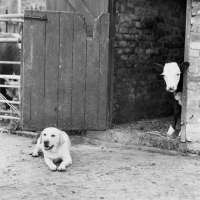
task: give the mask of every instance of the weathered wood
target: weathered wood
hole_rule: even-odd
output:
[[[85,18],[87,25],[93,25],[94,21],[94,16],[92,14],[85,5],[82,1],[83,0],[68,0],[68,1],[76,11],[80,12]]]
[[[109,35],[109,62],[108,67],[109,65],[108,80],[108,128],[112,128],[113,122],[113,94],[114,76],[114,60],[115,42],[115,25],[116,5],[115,0],[110,0],[109,3],[110,22]],[[104,1],[107,1],[108,4],[108,1],[106,0]]]
[[[73,54],[73,71],[72,92],[72,129],[83,130],[84,130],[84,118],[85,92],[85,77],[86,57],[86,42],[85,25],[84,21],[81,15],[75,12],[74,17],[74,33]]]
[[[31,30],[32,24],[32,20],[25,20],[24,25],[23,37],[22,54],[22,70],[21,77],[22,77],[21,84],[22,82],[21,105],[22,110],[21,119],[21,124],[23,129],[25,129],[29,130],[30,128],[31,121],[30,117],[31,103],[30,105],[31,99],[31,83],[30,78],[32,67],[32,43],[33,42],[29,39],[32,38],[32,28]],[[25,10],[25,14],[30,15],[32,12],[29,10]]]
[[[45,21],[41,21],[37,20],[39,21],[34,21],[34,25],[32,27],[32,38],[30,38],[32,42],[32,61],[31,82],[31,128],[34,130],[42,130],[44,126],[44,86],[45,56]],[[45,16],[45,12],[43,11],[34,11],[34,15],[37,16]]]
[[[97,18],[99,16],[100,12],[100,2],[103,0],[93,1],[95,0],[90,1],[92,0],[82,0],[86,8],[90,11],[94,18]]]
[[[184,71],[183,74],[183,84],[182,101],[182,108],[181,119],[182,123],[181,130],[181,142],[186,142],[186,129],[187,123],[186,125],[187,111],[187,85],[188,75],[187,71]],[[189,61],[189,48],[190,48],[189,44],[190,38],[191,16],[192,2],[191,0],[187,0],[187,4],[186,23],[186,27],[185,42],[185,46],[184,59],[185,61]]]
[[[98,88],[99,68],[99,46],[100,26],[100,20],[96,20],[94,28],[94,37],[92,38],[87,38],[87,55],[86,76],[86,91],[85,112],[85,130],[93,130],[91,129],[97,130],[98,114]]]
[[[100,14],[104,13],[108,13],[109,1],[110,0],[101,0],[100,3]],[[114,8],[114,5],[113,6]]]
[[[67,0],[56,0],[56,9],[54,10],[59,11],[67,11]]]
[[[72,104],[72,78],[73,70],[72,72],[73,66],[73,44],[74,30],[73,32],[74,26],[74,14],[72,13],[60,13],[60,55],[59,76],[59,98],[58,106],[59,104],[58,111],[58,127],[64,128],[65,130],[67,129],[71,129],[71,118],[72,112],[71,108]]]
[[[57,126],[57,120],[58,92],[58,78],[59,56],[59,12],[52,12],[48,11],[47,10],[46,15],[49,20],[46,24],[46,52],[45,73],[45,110],[44,125],[45,127],[50,126]]]
[[[23,41],[23,55],[22,83],[23,87],[22,98],[22,108],[23,130],[40,130],[48,126],[55,126],[61,129],[68,130],[103,130],[107,128],[108,92],[107,94],[108,82],[108,55],[109,33],[109,14],[104,14],[96,21],[95,25],[93,38],[87,38],[86,33],[86,25],[82,15],[76,13],[56,12],[46,11],[46,15],[49,21],[45,22],[37,21],[25,20],[26,28],[27,26],[26,21],[29,25],[28,34],[23,35],[26,42],[26,46]],[[45,14],[45,12],[38,12],[32,11],[36,14]]]
[[[99,130],[106,129],[107,127],[107,112],[108,107],[107,103],[108,95],[107,89],[108,85],[108,64],[109,36],[109,14],[104,14],[100,16],[101,24],[101,28],[100,47],[100,65],[99,84],[99,104],[98,123],[98,128]]]
[[[67,1],[67,11],[70,12],[77,12],[75,10],[68,1],[69,0],[65,0]]]
[[[56,11],[56,3],[58,0],[46,0],[46,10],[53,10],[53,11]],[[61,1],[59,0],[59,1]]]

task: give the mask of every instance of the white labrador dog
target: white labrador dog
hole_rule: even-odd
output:
[[[72,164],[72,159],[70,153],[71,143],[69,138],[67,134],[64,132],[56,128],[52,127],[48,127],[42,131],[40,137],[38,138],[36,146],[32,155],[32,156],[37,157],[39,152],[42,151],[44,155],[44,158],[45,162],[52,171],[56,171],[56,170],[60,171],[64,171],[67,166],[71,164]],[[58,167],[53,163],[59,162],[57,161],[62,161]]]

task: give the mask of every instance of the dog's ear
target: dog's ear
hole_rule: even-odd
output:
[[[190,63],[188,62],[183,62],[183,63],[179,65],[180,70],[183,71],[187,70],[189,67]]]
[[[65,143],[65,141],[63,135],[63,134],[67,134],[65,132],[61,131],[59,134],[59,144],[61,145]]]
[[[42,136],[43,132],[41,132],[39,137],[40,145],[42,142]]]

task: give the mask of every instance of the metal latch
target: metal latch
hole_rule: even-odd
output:
[[[48,21],[48,18],[46,16],[32,15],[25,15],[24,18],[26,20],[35,20],[44,21]]]

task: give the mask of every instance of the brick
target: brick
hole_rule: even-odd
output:
[[[199,67],[194,66],[190,66],[189,70],[188,70],[190,74],[198,74],[199,70]]]
[[[199,59],[198,58],[190,57],[189,58],[190,65],[189,70],[191,67],[192,66],[198,66],[198,63]]]
[[[190,49],[189,52],[189,56],[194,57],[199,57],[200,55],[200,50],[198,50]]]
[[[200,16],[196,16],[191,18],[191,23],[194,24],[200,24]]]
[[[187,124],[186,127],[186,140],[190,142],[200,142],[200,133],[199,135],[200,131],[200,124]]]
[[[200,6],[197,6],[193,7],[192,11],[192,15],[200,15]]]

